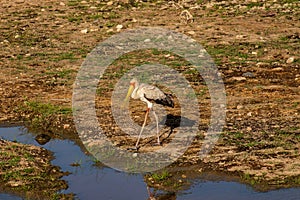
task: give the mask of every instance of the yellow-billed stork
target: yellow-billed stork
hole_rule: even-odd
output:
[[[134,99],[139,99],[143,102],[147,104],[147,108],[143,124],[139,134],[138,139],[135,146],[135,149],[138,149],[138,145],[140,140],[141,135],[145,126],[150,110],[152,110],[153,113],[156,121],[157,135],[157,142],[159,146],[160,144],[159,132],[158,123],[158,118],[153,108],[153,102],[160,104],[165,106],[174,107],[174,103],[170,95],[166,94],[160,90],[160,89],[155,86],[142,83],[140,85],[137,79],[133,78],[130,82],[130,88],[129,86],[128,92],[125,99],[125,102],[128,102],[130,97]]]

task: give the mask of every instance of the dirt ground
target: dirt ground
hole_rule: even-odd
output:
[[[200,161],[197,153],[200,148],[203,137],[209,123],[210,113],[210,98],[204,83],[196,73],[190,72],[183,62],[168,57],[162,53],[147,51],[126,56],[114,63],[100,82],[97,99],[97,103],[99,121],[108,136],[120,146],[126,147],[134,145],[135,140],[126,137],[115,125],[110,112],[111,106],[110,97],[114,84],[122,74],[119,68],[120,64],[126,69],[144,62],[162,60],[184,74],[198,94],[199,106],[202,113],[199,129],[199,134],[193,144],[178,162],[189,164],[202,163],[206,168],[237,175],[247,182],[253,184],[261,183],[274,187],[300,186],[300,57],[300,3],[295,0],[273,1],[250,0],[244,1],[187,1],[107,1],[47,0],[43,1],[31,0],[23,0],[7,1],[1,0],[0,49],[0,121],[5,122],[27,121],[31,127],[57,134],[59,129],[62,137],[76,137],[71,135],[75,133],[71,113],[72,88],[77,72],[87,54],[103,40],[119,32],[143,26],[150,27],[162,27],[186,34],[198,41],[214,59],[225,84],[227,100],[226,126],[216,146],[209,156]],[[133,106],[131,115],[139,124],[143,119],[143,111]],[[151,150],[151,141],[143,141],[144,151]],[[169,111],[177,114],[179,108]],[[165,142],[170,141],[165,136]]]
[[[53,166],[50,162],[53,158],[51,153],[43,148],[30,145],[25,145],[15,142],[7,141],[0,139],[0,156],[1,160],[0,162],[1,190],[7,191],[24,196],[28,199],[46,199],[50,198],[53,199],[58,198],[63,199],[68,197],[72,197],[72,195],[58,195],[56,192],[63,189],[67,189],[68,186],[66,182],[59,178],[68,174],[62,172],[59,167]]]

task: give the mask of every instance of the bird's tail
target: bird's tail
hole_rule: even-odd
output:
[[[161,99],[155,100],[155,102],[163,105],[166,106],[174,108],[174,103],[172,97],[173,96],[169,94],[165,94],[165,98]]]

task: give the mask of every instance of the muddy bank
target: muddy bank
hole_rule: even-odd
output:
[[[15,142],[12,142],[0,139],[0,179],[1,177],[0,186],[1,190],[8,192],[8,191],[30,199],[70,199],[73,195],[68,195],[58,194],[57,192],[68,187],[66,182],[60,179],[63,175],[64,176],[69,174],[61,171],[60,168],[51,164],[51,160],[53,159],[51,152],[48,151],[42,148],[31,145],[26,145]]]

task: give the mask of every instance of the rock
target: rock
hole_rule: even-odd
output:
[[[244,108],[244,106],[243,105],[239,105],[235,108],[240,109]]]
[[[88,33],[88,29],[84,29],[80,31],[80,32],[84,34]]]
[[[113,5],[113,1],[108,1],[110,2],[107,2],[108,7],[109,6]]]
[[[279,62],[272,62],[272,67],[276,67],[281,65],[280,64]]]
[[[25,0],[16,0],[15,3],[20,4],[25,2]]]
[[[63,127],[65,129],[69,128],[70,126],[70,124],[64,124]]]
[[[242,74],[243,77],[252,78],[256,77],[255,76],[252,72],[246,72]]]
[[[137,153],[133,153],[132,156],[134,158],[136,158],[138,154]]]
[[[95,32],[99,30],[96,28],[94,29],[90,29],[90,32]]]
[[[247,79],[244,77],[232,77],[232,80],[239,81],[245,81]]]
[[[275,72],[283,71],[285,70],[281,67],[277,67],[275,68],[274,68],[270,71],[277,71]]]
[[[116,26],[117,32],[121,32],[120,31],[123,27],[124,26],[120,24]]]
[[[61,6],[65,6],[65,3],[61,2],[58,4]]]
[[[187,33],[191,35],[194,35],[195,33],[195,31],[188,31]]]
[[[268,63],[260,62],[259,62],[255,65],[258,67],[266,67],[270,65]]]
[[[252,128],[251,127],[247,127],[246,130],[248,131],[252,131]]]
[[[144,40],[145,44],[146,42],[150,42],[152,40],[148,39],[146,39]]]
[[[289,64],[294,62],[295,58],[293,57],[291,57],[287,59],[286,63]]]
[[[236,39],[243,39],[247,37],[246,35],[236,35]]]

